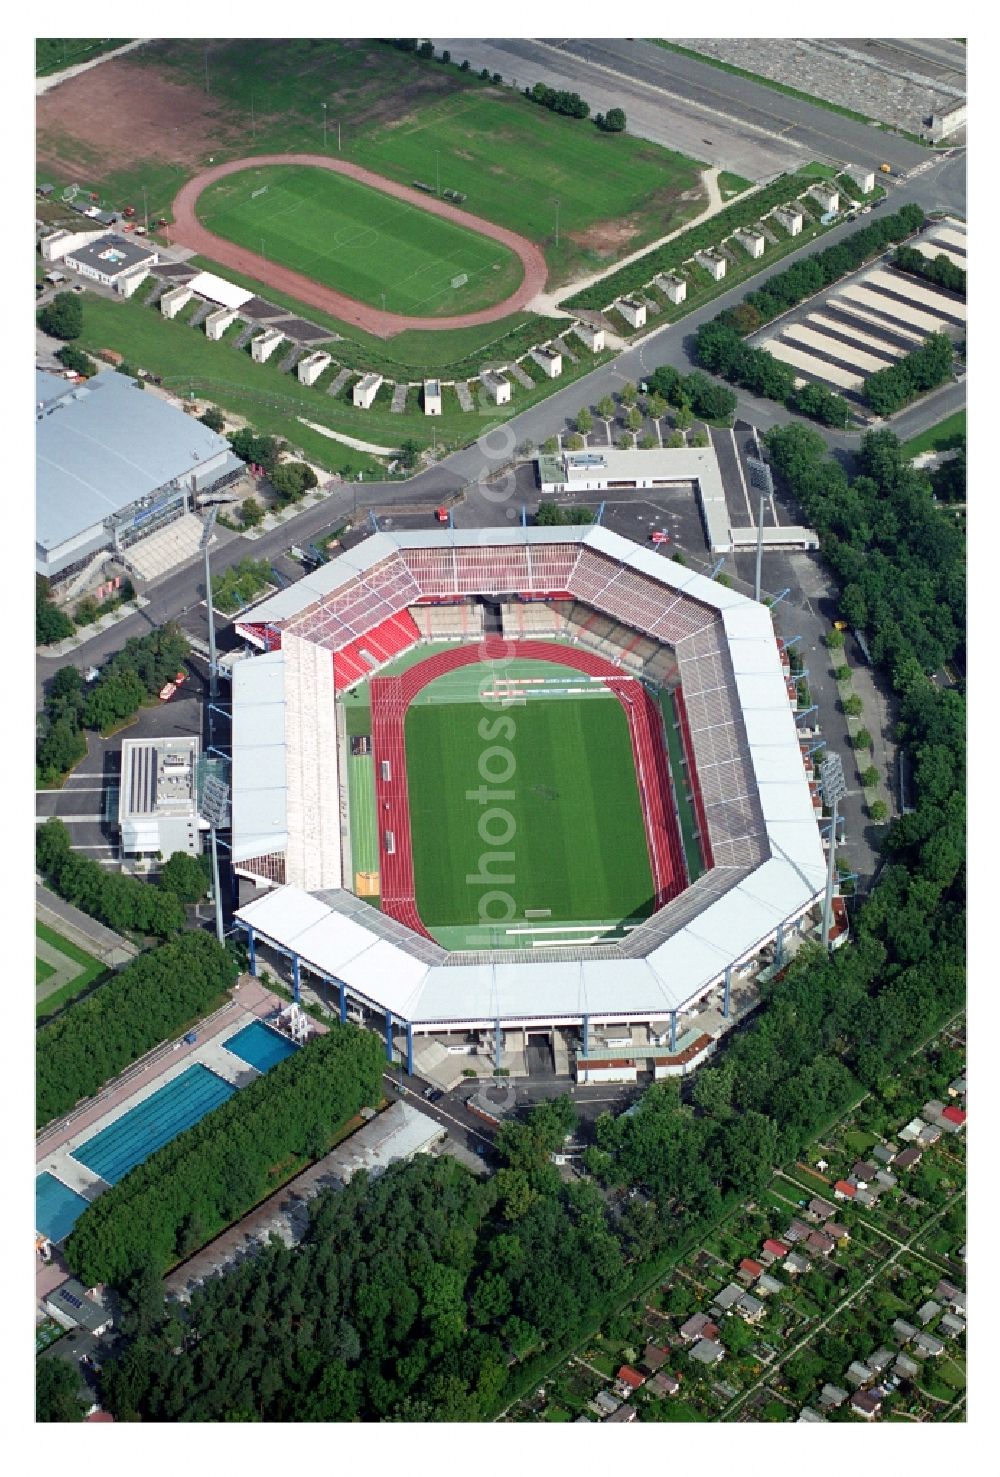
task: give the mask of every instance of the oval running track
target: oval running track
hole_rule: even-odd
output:
[[[518,234],[351,163],[305,153],[251,156],[217,165],[186,182],[173,201],[174,223],[162,232],[170,242],[208,256],[221,265],[247,275],[314,308],[319,309],[376,336],[386,338],[408,329],[444,330],[488,324],[524,309],[544,288],[548,270],[540,248]],[[492,307],[461,315],[432,318],[386,313],[326,286],[290,268],[284,267],[207,230],[197,218],[195,205],[204,188],[226,176],[254,168],[274,165],[302,165],[329,169],[505,245],[519,257],[525,274],[518,290]]]
[[[638,680],[598,654],[542,640],[514,641],[488,637],[481,643],[435,654],[397,676],[375,677],[370,682],[373,764],[375,775],[377,813],[381,821],[384,810],[391,816],[395,850],[387,853],[383,825],[378,826],[381,904],[383,911],[421,936],[432,937],[420,917],[416,902],[404,732],[405,715],[414,697],[435,678],[469,664],[522,657],[559,663],[602,681],[621,703],[628,724],[654,888],[655,912],[687,887],[687,877],[678,821],[672,801],[672,782],[659,709]],[[387,759],[391,778],[383,779],[381,764]]]

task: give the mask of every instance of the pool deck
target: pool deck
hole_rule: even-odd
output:
[[[238,1087],[260,1074],[225,1050],[221,1041],[255,1019],[264,1019],[287,1003],[248,975],[243,975],[229,1002],[196,1026],[198,1041],[189,1045],[180,1040],[161,1044],[104,1087],[96,1097],[84,1101],[64,1118],[49,1126],[36,1141],[36,1162],[38,1170],[48,1168],[60,1178],[64,1175],[49,1162],[60,1149],[75,1146],[120,1116],[187,1067],[199,1061]]]
[[[97,1096],[80,1104],[73,1112],[48,1128],[36,1142],[36,1173],[47,1170],[91,1202],[108,1188],[106,1181],[72,1157],[72,1150],[123,1115],[192,1065],[199,1062],[239,1089],[262,1074],[226,1050],[222,1041],[251,1022],[268,1017],[287,1003],[263,987],[253,976],[243,975],[229,1002],[197,1025],[198,1041],[191,1045],[180,1041],[163,1043],[107,1085]],[[58,1248],[54,1248],[53,1262],[48,1264],[36,1259],[36,1295],[40,1301],[68,1274]],[[325,1034],[326,1027],[314,1021],[313,1030]]]

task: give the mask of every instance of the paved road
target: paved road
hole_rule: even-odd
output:
[[[756,180],[768,178],[784,169],[813,160],[877,164],[884,160],[903,171],[927,158],[927,149],[902,137],[844,117],[825,109],[639,39],[589,39],[443,40],[434,45],[447,46],[455,57],[468,57],[476,70],[484,66],[523,86],[539,82],[582,92],[595,112],[617,105],[625,108],[631,133]]]

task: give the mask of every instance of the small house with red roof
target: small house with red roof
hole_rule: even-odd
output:
[[[615,1387],[616,1392],[625,1400],[645,1383],[645,1377],[636,1369],[628,1365],[623,1365],[617,1372]]]
[[[857,1192],[857,1187],[845,1180],[841,1179],[835,1182],[834,1187],[834,1194],[837,1199],[853,1201]]]
[[[763,1271],[763,1266],[758,1262],[748,1257],[744,1257],[739,1264],[739,1273],[740,1279],[750,1284],[758,1279]]]
[[[967,1117],[967,1113],[963,1110],[954,1105],[950,1105],[944,1108],[940,1116],[944,1120],[958,1128],[964,1127]]]

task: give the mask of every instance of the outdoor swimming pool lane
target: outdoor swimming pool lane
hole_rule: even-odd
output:
[[[236,1088],[197,1062],[99,1132],[71,1150],[72,1157],[110,1184],[115,1184],[130,1170],[234,1095]]]

